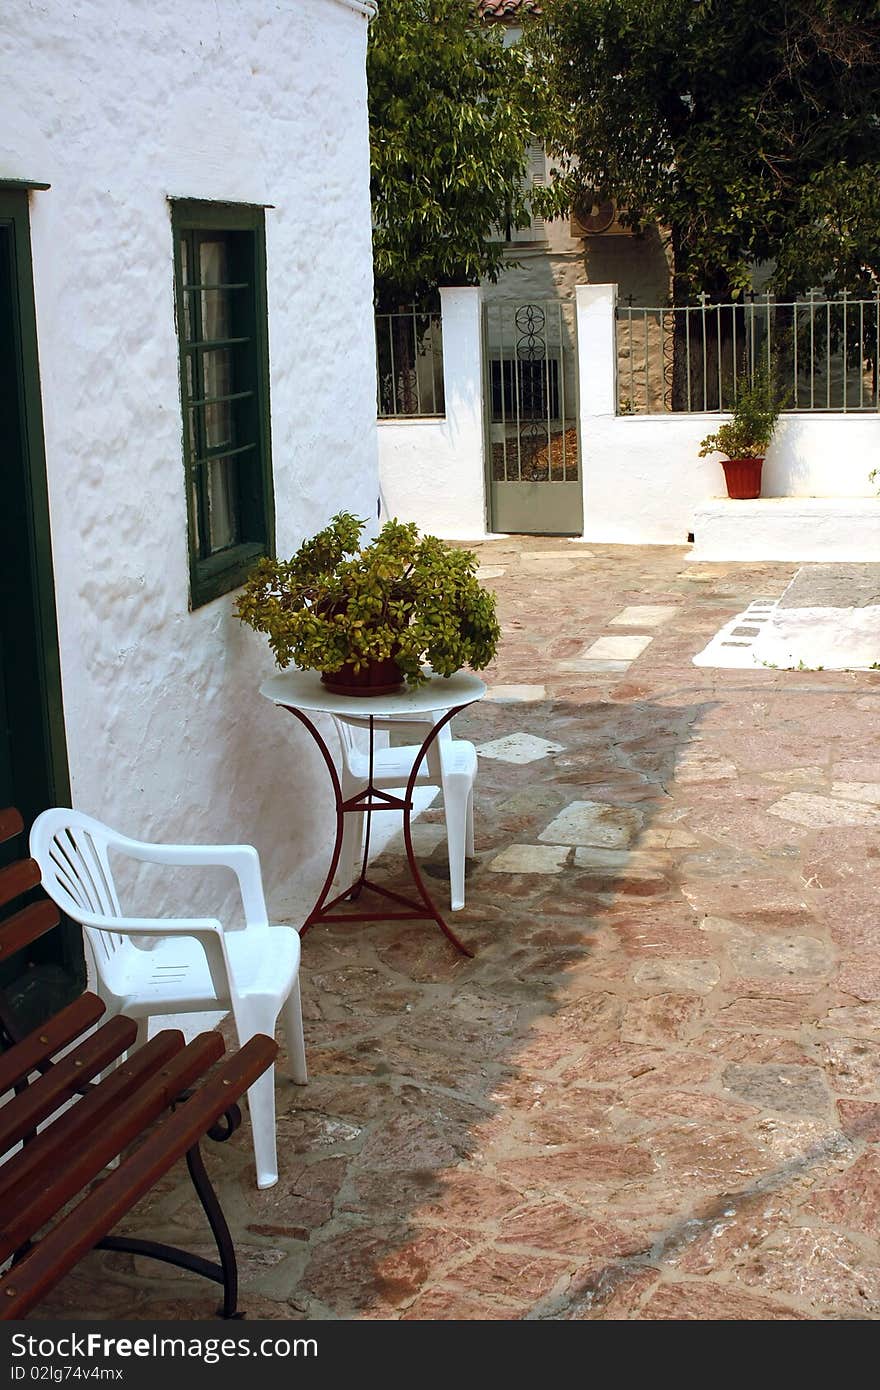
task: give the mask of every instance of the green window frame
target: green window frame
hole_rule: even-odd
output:
[[[174,199],[171,204],[188,526],[191,609],[196,608],[242,585],[261,556],[274,554],[274,505],[271,457],[265,231],[263,207]]]

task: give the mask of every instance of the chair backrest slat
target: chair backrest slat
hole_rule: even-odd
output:
[[[44,885],[51,896],[74,917],[85,911],[110,920],[123,916],[109,860],[105,828],[100,823],[73,811],[60,809],[49,813],[50,823],[40,837],[40,846],[36,851],[40,859]],[[124,934],[97,930],[84,926],[91,949],[98,959],[110,961],[126,939]]]

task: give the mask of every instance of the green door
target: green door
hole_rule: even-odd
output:
[[[28,828],[39,811],[52,804],[70,804],[61,692],[35,324],[27,191],[0,189],[0,518],[0,806],[17,806]],[[0,968],[0,982],[21,1024],[35,1023],[81,991],[84,979],[81,933],[72,923],[66,923]],[[0,846],[0,864],[27,852],[21,841]],[[0,912],[9,912],[23,904],[21,899]]]

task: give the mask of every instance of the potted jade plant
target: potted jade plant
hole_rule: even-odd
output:
[[[746,377],[739,379],[732,419],[700,442],[700,458],[718,452],[726,456],[722,461],[729,497],[742,500],[760,497],[763,461],[780,413],[780,404],[774,391],[769,372],[766,368],[756,370],[750,379]]]
[[[449,676],[466,664],[478,671],[492,662],[500,636],[493,596],[476,581],[477,558],[471,551],[455,549],[432,535],[420,536],[414,523],[387,522],[372,542],[360,544],[366,522],[342,511],[286,561],[261,560],[236,604],[240,619],[267,636],[278,666],[319,670],[329,690],[363,696],[390,693],[405,682],[415,687],[427,679],[424,662],[437,674]]]

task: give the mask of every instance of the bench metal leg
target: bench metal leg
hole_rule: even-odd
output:
[[[238,1285],[237,1261],[232,1237],[218,1198],[208,1176],[198,1142],[186,1152],[186,1161],[191,1180],[206,1216],[218,1250],[219,1263],[164,1243],[124,1236],[106,1236],[93,1248],[150,1257],[200,1275],[223,1286],[223,1304],[217,1314],[226,1319],[242,1317],[237,1311]],[[210,1137],[220,1143],[228,1139],[242,1123],[239,1106],[233,1106],[222,1118],[227,1122],[218,1121],[209,1132]]]

